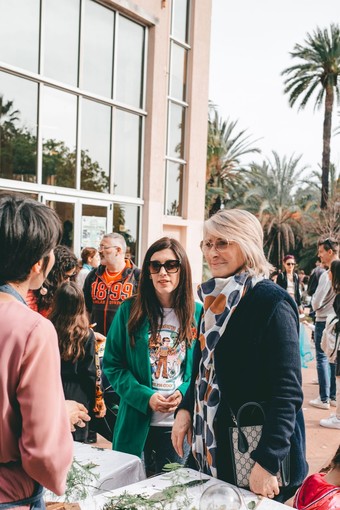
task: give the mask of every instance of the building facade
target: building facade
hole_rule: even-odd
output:
[[[201,279],[201,256],[199,250],[204,210],[211,0],[35,0],[0,0],[0,189],[17,190],[51,206],[57,211],[64,225],[63,243],[69,246],[78,254],[83,246],[97,246],[103,232],[118,231],[124,235],[135,262],[139,265],[147,247],[164,234],[179,239],[190,256],[195,283]]]

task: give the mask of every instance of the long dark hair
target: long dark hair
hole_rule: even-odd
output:
[[[58,335],[58,340],[61,359],[66,361],[70,360],[75,361],[83,357],[85,353],[84,346],[89,333],[89,321],[86,313],[84,296],[82,290],[73,282],[65,282],[56,290],[52,311],[48,317],[54,325]]]
[[[332,279],[331,282],[335,293],[338,294],[340,293],[340,260],[334,260],[331,264],[330,269],[332,275]]]
[[[336,452],[329,465],[328,465],[320,470],[320,473],[326,473],[333,469],[340,469],[340,445],[339,445]]]
[[[173,301],[172,305],[179,321],[179,331],[177,343],[184,341],[191,346],[192,338],[192,329],[194,317],[194,299],[193,294],[191,270],[187,255],[184,249],[177,240],[167,237],[163,237],[151,245],[147,251],[143,263],[137,293],[133,300],[128,325],[128,332],[130,336],[132,347],[135,343],[134,336],[142,325],[146,318],[150,321],[151,336],[150,341],[156,341],[157,332],[163,323],[163,309],[157,297],[153,283],[150,277],[149,266],[152,255],[160,250],[170,249],[174,252],[176,257],[180,262],[179,284],[173,292]]]

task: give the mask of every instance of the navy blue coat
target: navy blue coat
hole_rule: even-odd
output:
[[[266,413],[262,436],[257,448],[253,453],[252,458],[269,472],[275,475],[279,470],[280,462],[291,452],[291,487],[298,487],[307,475],[308,467],[305,458],[305,434],[304,421],[301,408],[303,400],[301,381],[301,367],[298,336],[299,326],[298,311],[296,305],[288,293],[269,280],[264,280],[259,283],[243,297],[230,319],[226,329],[215,349],[215,367],[221,398],[214,425],[217,443],[217,478],[234,483],[228,437],[228,427],[233,425],[230,407],[236,415],[239,408],[246,402],[253,401],[262,403]],[[190,386],[180,407],[186,409],[192,413],[194,408],[194,387],[201,355],[198,341],[195,347],[193,373]]]

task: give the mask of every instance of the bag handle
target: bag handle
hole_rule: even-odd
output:
[[[258,403],[256,402],[247,402],[240,407],[237,413],[236,423],[238,431],[238,450],[242,453],[246,453],[249,449],[249,444],[247,439],[241,428],[241,415],[244,410],[248,407],[257,407],[262,413],[264,419],[265,419],[265,415],[263,407]]]

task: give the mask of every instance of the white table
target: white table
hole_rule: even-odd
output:
[[[146,478],[144,468],[141,459],[136,456],[107,449],[98,448],[78,442],[74,442],[74,459],[82,466],[91,465],[90,472],[95,475],[87,485],[86,489],[90,499],[94,496],[106,491],[115,489],[144,480]],[[49,491],[46,491],[45,497],[45,501],[64,501],[64,496],[58,497]]]
[[[95,483],[96,487],[93,491],[93,494],[114,489],[138,482],[146,478],[143,464],[140,458],[134,455],[123,453],[109,449],[104,449],[77,442],[74,442],[74,458],[81,464],[85,464],[92,463],[96,465],[91,472],[99,476]]]
[[[205,483],[188,488],[183,492],[178,494],[172,504],[166,505],[166,510],[176,510],[184,504],[184,500],[188,503],[184,506],[188,510],[198,510],[201,496],[206,489],[215,484],[220,484],[229,485],[218,480],[190,469],[184,468],[177,471],[159,475],[125,487],[95,496],[84,501],[80,502],[81,510],[101,510],[111,497],[116,497],[126,492],[130,494],[139,494],[149,497],[158,494],[165,488],[179,484],[187,483],[196,480],[208,480]],[[247,505],[252,501],[258,503],[256,510],[283,510],[289,508],[285,505],[281,504],[266,498],[260,498],[248,491],[243,489],[238,491],[242,494],[244,504],[241,510],[248,510]],[[157,504],[155,498],[155,509],[161,508]]]

